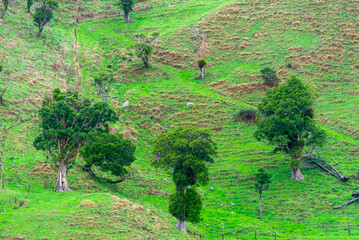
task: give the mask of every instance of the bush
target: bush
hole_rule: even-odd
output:
[[[266,85],[271,86],[277,85],[279,80],[274,69],[270,68],[265,68],[261,70],[260,69],[262,79],[263,79]]]
[[[246,108],[248,109],[241,109],[237,115],[236,115],[234,120],[237,121],[241,121],[253,123],[256,120],[257,116],[257,110],[250,108]]]

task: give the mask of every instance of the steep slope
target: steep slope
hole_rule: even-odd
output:
[[[69,173],[70,185],[80,193],[84,191],[99,192],[111,192],[137,202],[149,204],[166,211],[166,197],[173,188],[169,173],[153,169],[150,165],[151,153],[151,142],[156,135],[180,125],[204,127],[212,131],[219,147],[219,155],[215,163],[210,166],[211,179],[210,186],[201,187],[200,191],[204,198],[203,222],[196,226],[188,225],[193,234],[201,234],[204,239],[226,238],[233,239],[238,231],[240,239],[252,238],[256,232],[261,239],[273,239],[274,233],[279,233],[279,239],[303,238],[314,239],[346,239],[348,222],[351,228],[358,224],[353,205],[342,211],[332,211],[332,207],[350,199],[350,195],[356,186],[359,142],[358,137],[358,54],[359,44],[357,23],[359,4],[354,1],[320,1],[312,2],[296,0],[289,3],[278,1],[237,2],[233,1],[171,1],[153,0],[139,5],[152,5],[152,9],[135,12],[132,17],[135,23],[124,25],[121,17],[113,15],[114,7],[105,1],[88,4],[80,1],[76,2],[77,10],[69,3],[62,3],[59,17],[40,40],[29,38],[32,29],[26,14],[9,15],[0,26],[2,37],[0,50],[17,81],[13,81],[7,96],[8,104],[0,110],[3,114],[0,118],[8,124],[20,112],[24,117],[39,106],[42,97],[56,86],[75,87],[76,75],[70,68],[74,68],[73,35],[72,18],[79,17],[77,32],[79,48],[77,52],[83,93],[95,98],[90,82],[95,72],[111,69],[118,83],[114,84],[112,93],[119,100],[111,102],[120,116],[119,130],[133,129],[137,132],[138,150],[136,164],[137,174],[115,187],[89,177],[81,168],[81,158]],[[332,157],[339,162],[338,169],[351,180],[346,183],[341,183],[312,166],[303,169],[303,174],[307,176],[305,182],[291,182],[287,160],[276,154],[271,154],[271,148],[253,138],[255,126],[233,122],[232,118],[239,108],[257,105],[265,89],[252,83],[259,82],[259,70],[265,66],[276,67],[282,80],[293,74],[316,86],[320,95],[317,104],[317,116],[329,136],[329,143],[320,150],[325,157]],[[28,184],[34,186],[39,201],[51,197],[51,193],[40,189],[44,183],[44,175],[33,174],[34,167],[43,163],[47,160],[29,144],[37,131],[37,119],[14,129],[7,141],[7,151],[5,159],[7,178],[15,178],[7,186],[18,191]],[[128,48],[133,45],[132,35],[139,32],[150,33],[154,31],[160,32],[161,39],[151,62],[152,69],[143,72],[140,62],[123,60]],[[190,39],[199,32],[207,33],[208,58],[207,78],[203,80],[189,80],[197,75],[195,67],[195,47]],[[260,167],[266,167],[274,176],[273,183],[263,200],[265,212],[262,216],[257,216],[257,196],[253,188],[253,173]],[[122,102],[127,100],[131,103],[129,110],[120,108]],[[50,172],[46,181],[54,184],[55,174]],[[28,27],[19,31],[15,28],[24,22]],[[60,68],[51,67],[55,62],[62,63]],[[41,50],[45,44],[51,45],[46,52]],[[351,234],[358,235],[358,229],[352,229]],[[98,195],[94,194],[91,198],[96,201]],[[214,187],[214,192],[208,191],[208,187]],[[15,187],[20,181],[22,188]],[[18,41],[14,48],[11,43]],[[187,106],[187,101],[195,104]]]

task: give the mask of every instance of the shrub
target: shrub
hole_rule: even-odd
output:
[[[248,109],[241,109],[237,115],[236,115],[234,120],[237,121],[241,121],[253,123],[256,120],[257,116],[257,110],[250,108],[246,108]]]
[[[270,68],[265,68],[261,70],[260,69],[262,79],[263,79],[266,85],[271,86],[277,85],[279,80],[274,69]]]
[[[80,204],[80,208],[89,209],[93,208],[97,208],[98,206],[96,203],[90,200],[83,200]]]

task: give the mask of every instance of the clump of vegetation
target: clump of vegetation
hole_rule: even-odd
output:
[[[135,48],[135,53],[138,58],[141,59],[144,64],[145,69],[149,68],[149,60],[152,52],[156,44],[159,37],[159,33],[154,33],[150,36],[147,36],[142,33],[140,34],[135,35],[135,40],[136,44],[134,48]]]
[[[86,200],[88,199],[84,200],[80,203],[80,208],[88,209],[97,208],[98,208],[98,205],[94,202],[90,200]]]
[[[134,5],[136,1],[134,0],[119,0],[115,5],[119,7],[120,7],[121,10],[123,10],[123,14],[125,21],[125,23],[131,23],[132,21],[130,19],[130,14],[133,10],[133,5]]]
[[[108,132],[108,123],[113,123],[119,120],[113,109],[111,109],[107,103],[97,103],[93,104],[90,100],[83,97],[73,91],[62,92],[57,87],[53,92],[53,97],[46,98],[43,102],[42,107],[39,111],[39,115],[41,119],[40,128],[41,126],[41,134],[36,137],[33,144],[37,150],[43,150],[51,158],[58,168],[58,177],[57,181],[56,192],[70,191],[67,181],[67,170],[70,163],[74,162],[82,146],[92,137],[100,132]]]
[[[93,84],[95,85],[95,86],[98,92],[98,94],[103,102],[108,102],[108,100],[110,97],[111,84],[113,83],[114,79],[112,75],[111,74],[101,73],[94,78]]]
[[[262,195],[265,190],[268,190],[272,175],[268,173],[266,173],[265,169],[262,168],[257,171],[259,172],[255,174],[255,185],[254,183],[255,188],[259,194],[259,213],[263,213],[263,211],[261,201]]]
[[[267,86],[276,86],[278,83],[279,79],[278,79],[276,71],[274,69],[270,68],[266,67],[268,68],[262,68],[264,69],[260,70],[261,74],[261,76]]]
[[[42,31],[46,24],[50,22],[50,21],[53,17],[53,11],[57,9],[58,8],[58,4],[56,1],[52,0],[44,0],[39,2],[39,7],[35,8],[35,12],[33,15],[33,20],[35,24],[38,28],[37,38],[40,38]],[[28,5],[27,9],[30,10],[31,6],[29,2],[28,1]]]
[[[285,83],[280,85],[276,88],[268,89],[265,96],[262,100],[258,107],[259,113],[264,117],[256,122],[258,127],[255,133],[256,139],[267,141],[270,145],[275,146],[275,151],[280,151],[284,154],[288,154],[291,158],[290,166],[292,170],[292,180],[299,181],[305,179],[300,171],[302,154],[303,156],[303,151],[306,146],[323,145],[325,141],[325,132],[317,126],[314,117],[314,108],[315,92],[295,76],[291,76]]]
[[[252,108],[244,108],[246,109],[241,109],[235,117],[234,120],[237,121],[242,121],[250,123],[252,123],[256,120],[257,116],[257,110],[256,110]]]
[[[126,139],[118,133],[114,134],[108,133],[102,133],[95,136],[88,141],[82,149],[81,153],[85,160],[88,168],[95,166],[99,167],[101,171],[109,172],[113,175],[121,178],[113,183],[118,183],[124,181],[128,172],[125,166],[130,166],[135,160],[135,155],[136,145],[130,140]]]
[[[213,158],[217,153],[216,146],[211,137],[206,131],[194,128],[183,129],[179,128],[171,132],[160,135],[154,142],[154,152],[155,157],[152,163],[153,166],[167,169],[172,168],[173,172],[172,179],[176,186],[175,194],[170,195],[169,210],[172,215],[178,219],[176,229],[181,229],[183,232],[188,233],[185,224],[186,220],[197,224],[200,220],[200,212],[202,208],[202,200],[196,189],[197,184],[207,185],[209,180],[207,163],[214,163]]]
[[[4,17],[8,8],[9,2],[9,0],[5,0],[1,1],[3,2],[3,7],[2,11],[0,15],[0,19]]]

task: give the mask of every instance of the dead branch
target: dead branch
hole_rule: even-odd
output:
[[[356,198],[349,201],[339,206],[332,208],[334,209],[338,209],[342,207],[347,206],[358,200],[359,200],[359,197],[356,197]]]
[[[122,177],[120,178],[119,179],[114,181],[110,180],[108,180],[106,181],[112,184],[115,184],[123,182],[127,177],[129,177],[135,173],[135,169],[131,169],[133,170],[130,170],[128,174],[120,176]]]
[[[334,166],[338,165],[338,162],[334,160],[334,159],[330,157],[331,160],[335,162],[335,165]]]
[[[319,153],[317,149],[315,149],[317,155],[312,152],[308,152],[308,154],[304,157],[310,160],[318,166],[318,167],[327,172],[333,176],[344,182],[348,181],[350,179],[345,177],[344,177],[340,174],[338,170],[334,168],[331,164],[327,162],[322,158],[321,158]],[[338,163],[332,159],[336,164],[337,165]]]

